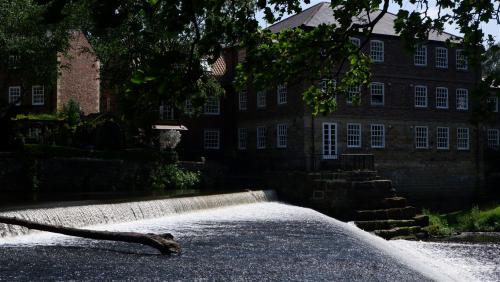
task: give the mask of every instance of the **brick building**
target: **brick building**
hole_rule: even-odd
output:
[[[99,113],[100,85],[99,71],[100,67],[96,56],[91,53],[92,48],[83,33],[79,32],[72,32],[70,40],[69,49],[66,54],[54,54],[54,59],[60,63],[57,78],[53,81],[43,81],[29,82],[18,75],[17,68],[15,64],[15,57],[12,56],[11,64],[4,70],[0,69],[0,89],[1,97],[4,101],[16,105],[19,113],[51,113],[59,111],[72,99],[79,103],[81,109],[84,114]]]
[[[226,89],[226,95],[221,100],[213,99],[200,117],[183,121],[189,128],[181,147],[184,154],[198,155],[225,160],[244,170],[294,170],[309,171],[333,168],[338,161],[339,155],[345,153],[363,153],[374,154],[376,167],[380,174],[392,180],[398,191],[414,199],[423,198],[439,201],[450,196],[465,199],[469,198],[477,188],[483,186],[485,179],[484,152],[498,151],[499,141],[500,117],[498,113],[498,96],[490,98],[493,108],[493,121],[477,127],[470,122],[473,104],[471,93],[478,76],[469,68],[459,49],[447,47],[445,41],[454,37],[446,33],[431,33],[428,42],[418,47],[414,55],[403,50],[402,42],[393,29],[394,15],[387,13],[375,27],[370,42],[362,49],[374,60],[372,81],[368,87],[352,87],[348,97],[337,97],[338,111],[326,116],[313,116],[302,100],[302,92],[310,86],[300,81],[286,84],[277,83],[275,88],[257,92],[250,88],[237,94],[231,84],[236,62],[243,59],[245,53],[227,49],[224,55],[226,70],[222,82]],[[296,27],[306,28],[334,22],[331,9],[328,3],[321,3],[269,27],[273,32]],[[360,104],[355,106],[352,102],[354,96],[359,96]],[[363,39],[354,37],[352,41],[359,42]]]

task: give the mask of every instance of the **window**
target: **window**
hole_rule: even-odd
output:
[[[257,149],[265,149],[266,147],[266,127],[262,127],[257,127],[256,133]]]
[[[429,144],[428,143],[428,127],[418,126],[416,126],[415,129],[415,148],[420,149],[427,149]]]
[[[238,128],[238,149],[243,150],[245,150],[247,147],[247,129],[245,128]]]
[[[372,124],[371,127],[371,147],[374,148],[384,148],[385,146],[385,128],[383,124]]]
[[[456,69],[459,70],[466,70],[468,69],[468,65],[467,58],[464,53],[464,50],[460,49],[457,49],[456,52]]]
[[[448,68],[448,52],[447,48],[439,47],[436,48],[435,63],[437,68]]]
[[[19,67],[20,57],[19,55],[11,55],[9,56],[8,65],[10,69],[17,69]]]
[[[449,149],[449,128],[447,127],[437,127],[436,138],[436,145],[437,149]]]
[[[189,115],[191,115],[193,112],[193,107],[191,99],[186,99],[185,104],[185,113]]]
[[[44,87],[42,86],[32,86],[32,105],[44,105]]]
[[[437,87],[436,90],[436,108],[443,109],[447,109],[448,107],[448,89],[444,87]]]
[[[417,66],[426,66],[427,64],[427,46],[423,45],[418,45],[415,50],[414,57],[414,64]]]
[[[163,101],[162,100],[160,107],[160,119],[165,120],[173,120],[174,118],[174,111],[172,105],[168,104]]]
[[[488,148],[496,150],[500,149],[499,148],[499,130],[497,129],[488,129],[487,134],[487,142]]]
[[[376,40],[371,40],[370,43],[370,57],[373,62],[383,62],[384,60],[384,44],[382,41]]]
[[[348,123],[347,126],[347,147],[350,148],[360,148],[361,146],[361,126],[360,124],[356,124]]]
[[[323,123],[323,159],[336,159],[338,158],[337,151],[337,127],[335,123]]]
[[[41,136],[42,132],[41,128],[30,128],[32,127],[28,128],[28,135],[27,133],[28,138],[33,139],[39,141]]]
[[[257,92],[257,108],[265,108],[266,106],[266,91],[264,90]]]
[[[360,102],[360,86],[349,86],[347,89],[347,98],[346,100],[347,104],[353,104],[354,101]]]
[[[424,108],[428,106],[427,86],[424,86],[419,85],[415,86],[415,107],[418,108]]]
[[[357,47],[361,46],[360,45],[360,39],[355,37],[351,37],[349,38],[351,43]]]
[[[498,97],[489,97],[487,100],[488,105],[489,105],[492,112],[498,112]]]
[[[9,104],[15,104],[16,106],[20,106],[21,104],[21,87],[19,86],[11,86],[13,87],[9,87],[8,91],[9,97],[8,96],[9,102]]]
[[[204,114],[211,115],[219,115],[220,113],[220,102],[218,98],[214,96],[209,96],[206,101],[204,107]]]
[[[373,82],[370,86],[371,101],[371,105],[384,105],[384,85],[383,83]]]
[[[277,103],[280,104],[286,104],[287,102],[287,88],[286,84],[279,84],[277,87]]]
[[[219,149],[220,147],[220,133],[219,129],[205,129],[204,132],[204,148],[207,149]]]
[[[459,88],[457,89],[456,90],[456,106],[457,110],[468,110],[468,90],[466,89]]]
[[[239,93],[239,109],[240,111],[244,111],[247,110],[247,91],[245,90],[241,90]]]
[[[457,128],[457,150],[469,150],[469,129],[467,128]]]
[[[288,126],[285,124],[278,124],[277,127],[277,147],[280,148],[285,148],[287,147],[288,131]]]

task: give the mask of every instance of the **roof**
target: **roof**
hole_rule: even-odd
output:
[[[278,32],[287,29],[299,27],[316,27],[322,24],[331,24],[336,22],[333,16],[333,11],[330,5],[330,2],[321,2],[299,13],[289,17],[268,27],[269,30],[273,32]],[[387,12],[374,27],[373,34],[396,36],[398,36],[394,29],[394,21],[397,15]],[[457,36],[445,32],[439,33],[436,31],[431,31],[429,34],[429,40],[440,41],[445,41],[448,39],[452,40],[458,38]],[[366,21],[366,14],[365,15],[353,18],[353,22],[362,22]],[[370,14],[370,18],[375,18],[381,11],[376,11]]]
[[[153,129],[162,130],[179,130],[183,131],[184,130],[189,130],[183,125],[153,125],[152,127]]]

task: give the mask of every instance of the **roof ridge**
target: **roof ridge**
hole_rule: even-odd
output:
[[[283,22],[283,21],[291,19],[305,12],[323,4],[327,3],[329,2],[320,2],[298,13],[296,13],[286,18],[279,20],[281,21],[276,22],[273,24],[267,27],[267,29],[269,29],[274,26],[278,24]]]
[[[308,22],[312,20],[312,19],[323,5],[328,4],[330,4],[330,2],[319,2],[319,3],[309,8],[312,8],[317,6],[317,8],[315,12],[314,10],[313,14],[312,12],[309,18],[305,20],[303,24],[306,25],[307,25]]]

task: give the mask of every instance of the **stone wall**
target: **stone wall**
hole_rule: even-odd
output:
[[[101,195],[112,195],[116,196],[130,194],[145,194],[150,192],[148,184],[150,180],[150,176],[154,163],[149,161],[140,161],[110,160],[79,158],[58,158],[36,159],[0,158],[0,193],[4,199],[9,198],[16,200],[28,200],[35,191],[39,199],[57,199],[90,198]]]

